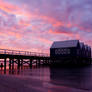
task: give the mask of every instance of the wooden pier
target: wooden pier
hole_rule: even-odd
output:
[[[28,64],[30,67],[31,69],[32,67],[32,65],[35,64],[37,66],[43,65],[50,64],[50,58],[49,54],[43,53],[30,52],[26,51],[22,51],[12,50],[4,49],[0,49],[0,59],[3,60],[4,68],[5,71],[6,69],[6,65],[8,61],[9,63],[9,69],[14,69],[14,65],[17,64],[18,69],[24,65],[24,64]]]

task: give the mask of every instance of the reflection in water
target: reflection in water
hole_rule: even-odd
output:
[[[79,89],[86,90],[91,90],[92,88],[92,77],[91,79],[92,75],[92,67],[88,66],[90,67],[75,68],[68,68],[56,69],[52,68],[50,69],[51,75],[50,76],[52,81],[51,82],[56,85],[60,85],[63,86],[61,85],[65,86]]]
[[[12,74],[19,74],[21,70],[22,70],[26,68],[24,67],[23,69],[20,67],[19,69],[17,66],[13,67],[8,67],[8,64],[6,68],[2,67],[0,69],[0,74],[7,74],[5,75],[9,74],[7,75]]]
[[[16,66],[13,70],[8,68],[6,70],[6,75],[13,75],[15,77],[19,78],[24,79],[24,82],[26,79],[26,82],[33,81],[34,83],[32,84],[32,82],[30,82],[31,84],[27,84],[31,87],[30,85],[34,85],[36,86],[32,86],[34,87],[32,88],[39,89],[39,85],[40,86],[40,90],[44,90],[41,92],[80,92],[81,91],[78,91],[79,90],[84,90],[82,91],[81,92],[88,92],[86,91],[91,90],[92,90],[92,71],[91,73],[92,69],[92,65],[91,68],[89,65],[88,67],[76,68],[55,68],[57,69],[53,68],[45,67],[40,67],[38,68],[34,67],[31,69],[28,67],[23,67],[19,69],[18,70]],[[2,69],[0,69],[0,74],[4,74],[4,70]],[[41,86],[38,84],[41,83],[42,83]],[[35,82],[36,80],[36,84]]]
[[[29,78],[27,77],[41,80],[48,81],[50,80],[50,75],[49,68],[47,67],[38,67],[38,68],[35,66],[33,66],[30,70],[30,67],[28,66],[24,66],[21,68],[22,67],[18,68],[16,65],[14,68],[15,69],[11,69],[7,68],[6,71],[3,69],[1,70],[0,68],[0,74],[11,75],[18,76],[16,77],[27,78],[25,77]]]

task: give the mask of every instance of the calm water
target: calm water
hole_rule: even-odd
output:
[[[14,75],[14,78],[19,78],[23,80],[29,81],[33,81],[31,82],[27,82],[30,88],[33,88],[37,90],[37,91],[34,92],[92,92],[92,66],[86,66],[88,67],[76,68],[64,68],[58,69],[46,67],[42,67],[38,68],[34,67],[33,69],[28,69],[30,68],[26,67],[21,70],[16,70],[16,69],[13,71],[9,71],[8,68],[5,75],[4,72],[3,70],[0,70],[0,75],[12,76],[13,77]]]

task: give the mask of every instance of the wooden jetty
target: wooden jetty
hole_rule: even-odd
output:
[[[8,61],[9,63],[9,69],[14,69],[14,64],[17,64],[18,69],[19,68],[25,64],[27,64],[31,67],[29,68],[32,68],[32,64],[36,64],[37,66],[49,64],[50,62],[50,58],[49,54],[43,53],[30,52],[26,51],[22,51],[12,50],[4,49],[0,49],[0,59],[3,60],[4,66],[4,70],[6,70],[6,65]]]

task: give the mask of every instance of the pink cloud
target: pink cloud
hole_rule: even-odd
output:
[[[0,22],[0,37],[1,35],[0,41],[2,44],[0,47],[4,47],[13,49],[18,49],[34,51],[41,51],[43,50],[47,52],[48,51],[49,53],[49,47],[51,46],[52,42],[56,40],[67,39],[78,39],[86,41],[87,38],[88,43],[92,45],[91,42],[91,40],[89,41],[91,38],[90,34],[91,36],[92,32],[91,33],[92,26],[91,18],[90,15],[92,14],[87,14],[87,12],[85,11],[84,10],[81,5],[80,5],[82,1],[79,3],[78,1],[74,2],[71,2],[71,0],[67,6],[66,0],[62,0],[62,2],[59,0],[60,1],[47,0],[46,2],[41,0],[37,1],[38,0],[33,1],[33,0],[18,0],[9,1],[11,0],[4,1],[6,0],[0,0],[0,15],[1,13]],[[39,6],[39,3],[39,2],[41,3],[43,4]],[[85,3],[83,5],[85,8]],[[90,10],[86,10],[88,11],[90,12]],[[54,4],[54,9],[53,7]],[[79,7],[76,6],[78,5]],[[62,7],[60,6],[62,5]],[[61,2],[61,5],[60,4]],[[86,19],[87,18],[89,19]],[[6,44],[8,45],[5,45]]]

